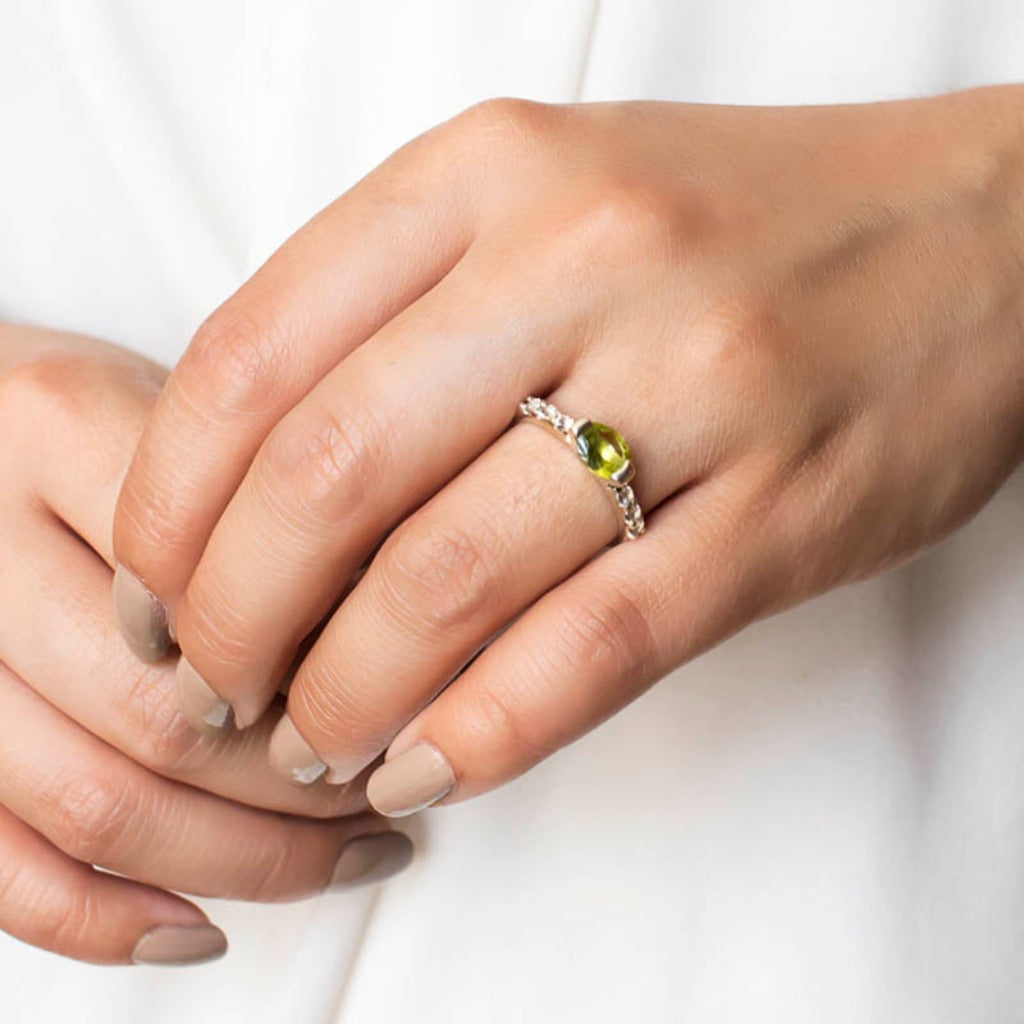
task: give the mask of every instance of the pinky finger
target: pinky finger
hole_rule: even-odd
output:
[[[176,896],[133,881],[99,871],[64,854],[6,809],[0,806],[0,929],[31,945],[75,959],[98,964],[138,963],[179,965],[203,962],[221,956],[227,949],[226,937],[192,904]]]
[[[366,795],[377,812],[396,818],[442,801],[454,802],[484,793],[512,779],[610,717],[666,673],[739,629],[775,602],[764,582],[780,576],[772,563],[780,546],[766,542],[767,531],[743,515],[728,487],[708,482],[676,497],[657,510],[644,537],[604,553],[536,603],[490,645],[433,703],[423,710],[393,740],[385,762],[369,779]]]

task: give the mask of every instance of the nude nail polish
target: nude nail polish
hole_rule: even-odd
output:
[[[220,957],[227,951],[227,941],[223,932],[212,924],[190,926],[159,926],[144,934],[136,944],[132,954],[132,962],[136,964],[163,965],[170,966],[196,964],[210,961]]]
[[[329,767],[325,775],[325,780],[329,785],[338,786],[346,785],[353,780],[358,771],[352,772],[346,769],[337,769],[333,767]]]
[[[138,657],[147,662],[156,662],[165,657],[171,645],[167,611],[163,603],[131,572],[119,564],[114,572],[113,595],[116,617],[122,633],[129,646]]]
[[[338,786],[347,784],[351,782],[366,769],[373,759],[360,754],[359,756],[346,758],[340,757],[333,758],[325,776],[325,780],[328,784]]]
[[[185,717],[196,731],[205,734],[213,734],[221,732],[230,727],[233,721],[233,711],[230,702],[216,694],[186,658],[181,656],[176,670],[179,702]]]
[[[269,747],[269,757],[272,767],[286,778],[299,785],[309,785],[317,781],[326,772],[327,767],[299,732],[289,716],[285,715],[279,722],[272,735]]]
[[[414,849],[412,841],[402,833],[396,831],[355,837],[345,845],[332,876],[329,886],[330,890],[342,890],[364,885],[380,882],[397,874],[406,868],[412,860]]]
[[[367,798],[377,812],[389,817],[400,817],[415,813],[435,803],[452,791],[456,782],[455,774],[445,756],[430,743],[421,742],[380,766],[371,776],[367,785]]]

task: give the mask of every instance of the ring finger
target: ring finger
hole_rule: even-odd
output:
[[[327,768],[330,781],[343,782],[360,772],[385,746],[399,728],[438,693],[483,645],[537,598],[588,561],[623,530],[623,513],[606,486],[585,468],[566,443],[526,421],[506,433],[455,480],[391,534],[364,577],[331,620],[294,677],[286,716],[271,740],[271,758],[280,772],[300,782],[314,779]],[[638,476],[635,485],[641,504],[650,508],[687,482],[693,470],[685,453],[700,450],[694,439],[659,427],[649,410],[610,395],[602,402],[600,384],[582,376],[552,396],[562,412],[618,407],[637,446]],[[657,435],[660,459],[647,458]]]

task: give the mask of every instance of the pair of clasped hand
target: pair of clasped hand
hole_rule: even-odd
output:
[[[386,877],[410,861],[411,843],[388,819],[476,796],[516,776],[603,721],[672,669],[756,619],[905,559],[971,516],[1020,462],[1023,445],[1024,103],[1018,86],[906,102],[814,108],[718,108],[657,101],[555,106],[506,98],[480,103],[405,145],[295,234],[205,322],[171,374],[130,351],[90,339],[17,326],[0,327],[0,433],[3,613],[0,639],[0,927],[32,943],[93,962],[193,962],[223,952],[224,937],[182,893],[273,901]],[[623,507],[561,438],[515,416],[529,394],[571,417],[614,425],[629,442],[646,533],[622,544]]]

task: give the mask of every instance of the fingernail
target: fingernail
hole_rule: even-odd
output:
[[[131,572],[119,564],[114,574],[113,593],[116,616],[122,633],[129,646],[136,655],[147,662],[158,662],[166,655],[171,643],[166,609],[162,602]]]
[[[378,813],[391,817],[405,816],[426,808],[446,796],[454,787],[456,780],[454,772],[444,755],[432,744],[421,742],[381,766],[371,775],[367,785],[367,798]]]
[[[346,785],[353,780],[358,771],[354,774],[347,770],[341,770],[329,766],[325,776],[325,780],[329,785],[336,786]]]
[[[233,706],[233,718],[236,729],[242,731],[252,726],[262,718],[267,709],[266,698],[258,693],[243,695],[236,699]]]
[[[230,703],[213,691],[207,683],[186,658],[182,655],[177,666],[177,678],[179,702],[186,719],[197,732],[211,734],[223,731],[232,722],[233,712]]]
[[[413,842],[406,836],[398,831],[356,837],[346,844],[335,868],[328,888],[332,890],[345,889],[379,882],[398,874],[410,864],[414,853]]]
[[[216,959],[227,951],[227,941],[223,932],[215,926],[207,924],[194,926],[159,926],[144,934],[137,943],[132,954],[132,962],[136,964],[169,965],[184,965],[201,963]]]
[[[279,722],[272,735],[269,747],[269,756],[272,766],[282,775],[299,785],[309,785],[315,782],[326,772],[327,768],[307,742],[300,734],[289,716],[285,715]]]
[[[336,786],[346,785],[351,782],[364,771],[374,758],[372,757],[361,756],[354,758],[335,758],[329,766],[324,779],[328,784]]]

